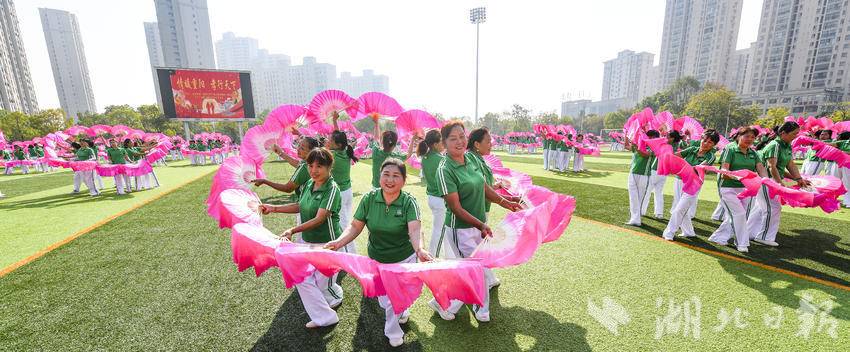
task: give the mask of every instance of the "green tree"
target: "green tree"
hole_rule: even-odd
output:
[[[518,132],[531,131],[532,125],[530,114],[530,110],[518,104],[514,104],[510,113],[511,124],[512,126],[511,131]]]
[[[782,124],[786,117],[790,115],[790,110],[785,107],[774,107],[769,109],[765,115],[755,120],[756,124],[766,127],[770,127]]]
[[[687,104],[684,111],[684,115],[690,116],[700,121],[707,128],[714,128],[725,133],[732,128],[743,125],[752,124],[759,113],[757,107],[753,106],[747,107],[743,107],[741,102],[734,92],[722,86],[708,86],[701,92],[693,96]]]
[[[584,118],[583,131],[593,133],[598,135],[604,127],[604,116],[597,115],[593,114],[594,115],[589,115]]]
[[[634,114],[634,110],[626,109],[619,109],[619,110],[609,113],[604,116],[604,128],[609,129],[621,129],[630,116]]]
[[[37,132],[32,126],[31,122],[32,118],[28,115],[21,112],[13,112],[2,110],[0,110],[0,130],[2,130],[6,136],[7,140],[14,141],[28,140],[38,135]]]
[[[683,113],[688,103],[693,96],[701,91],[702,87],[699,81],[692,77],[687,76],[678,79],[665,89],[651,96],[646,97],[639,102],[635,109],[640,110],[650,106],[654,112],[663,111],[668,111],[677,116]]]

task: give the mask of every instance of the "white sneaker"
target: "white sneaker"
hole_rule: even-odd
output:
[[[408,314],[404,315],[402,315],[399,319],[399,321],[398,321],[400,325],[406,324],[409,320],[410,315]]]
[[[641,225],[641,223],[626,222],[625,224],[624,222],[624,225],[631,226],[640,227]]]
[[[435,300],[433,300],[428,303],[428,306],[432,308],[435,312],[437,312],[442,319],[448,321],[454,320],[455,319],[455,315],[442,309],[439,305]]]
[[[728,242],[723,242],[712,240],[710,237],[708,241],[716,244],[720,246],[727,246],[728,244]]]
[[[737,246],[737,250],[742,253],[748,253],[748,247],[741,246]]]
[[[663,238],[663,239],[667,241],[673,241],[674,239],[673,237],[669,237],[665,235],[661,237]]]
[[[398,347],[401,346],[404,342],[403,338],[397,338],[395,339],[389,339],[389,342],[390,346],[394,347]]]
[[[501,282],[497,277],[494,281],[489,284],[488,289],[492,289],[496,287],[500,286]]]
[[[752,239],[754,242],[769,246],[776,247],[780,245],[778,243],[774,241],[757,239]]]
[[[477,320],[480,322],[489,322],[490,320],[490,318],[489,313],[484,314],[480,314],[476,313],[475,316],[476,320]]]
[[[342,299],[338,299],[340,300],[330,303],[329,305],[331,309],[335,309],[341,305],[342,301]]]
[[[680,237],[691,238],[698,237],[694,234],[686,234],[682,233],[681,235],[680,233]]]

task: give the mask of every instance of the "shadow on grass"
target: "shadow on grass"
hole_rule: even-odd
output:
[[[479,351],[518,351],[523,350],[546,351],[591,351],[586,338],[587,330],[581,326],[562,322],[548,313],[519,306],[504,307],[500,304],[498,287],[490,291],[491,323],[477,323],[477,327],[473,325],[473,314],[465,307],[460,310],[453,321],[444,321],[435,313],[430,320],[435,326],[433,337],[422,340],[423,345],[429,346],[436,350]]]
[[[756,244],[750,246],[750,252],[744,255],[731,247],[714,245],[706,240],[721,223],[708,220],[717,203],[700,200],[694,222],[695,231],[698,237],[690,239],[677,237],[677,241],[709,250],[751,260],[850,287],[850,230],[850,221],[835,220],[825,221],[821,218],[792,213],[783,212],[779,235],[777,237],[780,247],[769,247]],[[660,237],[667,224],[667,220],[644,217],[642,227],[627,227],[622,225],[628,218],[628,191],[623,188],[587,184],[562,178],[533,176],[534,184],[549,188],[554,191],[574,196],[578,200],[575,215],[653,235]],[[672,196],[666,196],[665,200],[667,210],[672,202]]]
[[[315,329],[308,329],[304,326],[309,320],[296,289],[292,292],[282,304],[265,334],[259,338],[251,349],[253,351],[326,351],[328,341],[335,326],[326,327]]]
[[[121,200],[134,198],[137,191],[126,195],[119,195],[112,190],[108,191],[101,191],[100,196],[90,196],[88,191],[81,191],[78,193],[64,193],[35,199],[7,202],[3,202],[0,208],[16,210],[16,209],[37,208],[43,208],[48,209],[70,205],[107,200]]]

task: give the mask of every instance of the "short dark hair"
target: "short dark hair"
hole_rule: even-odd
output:
[[[720,139],[720,134],[714,129],[708,129],[704,131],[703,136],[704,138],[708,138],[713,142],[716,144],[719,143]]]
[[[475,142],[483,142],[484,138],[490,131],[485,127],[480,127],[482,128],[477,128],[471,131],[469,137],[467,145],[467,150],[473,150]]]
[[[451,132],[455,127],[460,127],[465,133],[465,128],[462,122],[458,120],[453,120],[448,122],[441,128],[440,133],[441,131],[441,136],[444,141],[448,139],[448,137]]]
[[[660,133],[656,130],[652,129],[654,130],[648,130],[646,133],[647,136],[651,138],[656,138],[660,137]]]
[[[315,148],[310,151],[305,161],[308,165],[310,164],[317,163],[322,166],[331,167],[333,164],[334,159],[332,154],[327,149],[323,148]]]
[[[402,176],[403,180],[407,181],[406,180],[406,167],[405,163],[400,160],[396,158],[388,158],[382,163],[381,168],[380,167],[381,172],[388,166],[396,166],[399,170]]]

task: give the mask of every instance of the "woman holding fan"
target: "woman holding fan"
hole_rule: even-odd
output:
[[[676,189],[680,194],[679,200],[673,206],[668,224],[663,233],[664,240],[672,241],[676,232],[681,229],[683,237],[696,237],[692,222],[692,219],[695,215],[699,193],[699,191],[692,195],[682,191],[683,185],[681,180],[677,177],[676,182]],[[691,146],[684,149],[676,154],[681,157],[692,166],[701,165],[712,165],[715,160],[715,151],[714,146],[720,141],[720,135],[716,130],[710,129],[704,132],[702,141],[698,147]]]
[[[787,121],[778,127],[774,136],[768,143],[759,150],[760,157],[767,165],[767,175],[781,185],[786,173],[801,187],[811,185],[808,181],[802,178],[793,159],[791,143],[798,135],[800,128],[796,122]],[[778,246],[776,239],[780,220],[782,204],[777,196],[770,198],[766,186],[762,185],[756,200],[756,205],[746,221],[749,231],[755,242],[770,246]]]
[[[417,154],[421,160],[422,167],[421,173],[426,183],[426,193],[428,197],[428,205],[432,213],[432,231],[430,239],[429,249],[431,253],[436,253],[438,244],[445,220],[446,210],[445,202],[441,196],[437,176],[437,169],[444,158],[443,151],[445,150],[439,130],[431,130],[426,133],[424,140],[420,142],[417,148]]]
[[[353,201],[353,194],[350,173],[352,163],[358,161],[358,158],[354,155],[354,151],[348,140],[346,133],[340,130],[337,123],[339,116],[335,110],[333,113],[333,124],[334,130],[326,141],[326,147],[330,150],[334,157],[334,163],[331,172],[340,189],[341,195],[340,228],[347,228],[351,221]],[[346,252],[351,253],[356,253],[356,247],[353,241],[346,248]]]
[[[406,179],[406,168],[403,162],[397,159],[391,158],[383,162],[381,167],[380,188],[375,189],[364,195],[358,206],[350,226],[346,228],[341,237],[326,244],[323,248],[337,250],[353,242],[365,227],[369,229],[368,256],[380,263],[414,263],[418,261],[429,261],[433,259],[430,253],[422,247],[420,210],[415,198],[403,190]],[[405,311],[400,314],[395,314],[390,299],[385,295],[378,297],[379,304],[385,311],[384,332],[391,346],[396,347],[402,345],[404,333],[399,325],[408,322],[409,312]]]
[[[297,202],[284,205],[263,204],[259,208],[263,214],[276,213],[297,213],[304,222],[283,232],[280,236],[289,242],[296,233],[303,233],[297,242],[322,246],[340,237],[342,232],[339,225],[340,197],[339,187],[331,176],[333,155],[324,148],[316,148],[309,152],[306,159],[310,180],[306,182]],[[336,324],[339,320],[334,308],[342,303],[343,295],[342,287],[336,283],[336,275],[328,277],[316,271],[296,286],[303,305],[311,321],[306,324],[306,328],[314,328]]]
[[[747,224],[747,215],[751,206],[752,198],[739,199],[738,195],[745,190],[743,184],[740,180],[728,175],[722,175],[718,178],[720,199],[725,211],[724,219],[721,224],[709,238],[710,241],[720,245],[727,245],[730,238],[734,236],[738,252],[748,252],[750,236]],[[750,149],[759,132],[751,126],[745,126],[738,130],[736,143],[731,143],[726,146],[721,161],[721,168],[728,171],[747,170],[755,172],[762,177],[767,177],[761,155]]]
[[[486,215],[485,200],[490,200],[511,211],[519,210],[521,206],[500,196],[487,184],[480,164],[467,151],[467,138],[462,122],[454,121],[448,123],[441,128],[441,136],[446,147],[447,155],[438,168],[437,176],[440,188],[440,193],[447,205],[446,218],[436,256],[446,246],[453,256],[459,258],[468,258],[486,236],[492,236],[492,231],[486,223]],[[463,304],[459,301],[453,301],[448,310],[444,310],[433,299],[429,304],[444,320],[452,320]],[[485,294],[484,305],[473,307],[476,319],[482,322],[489,321],[489,294]]]

